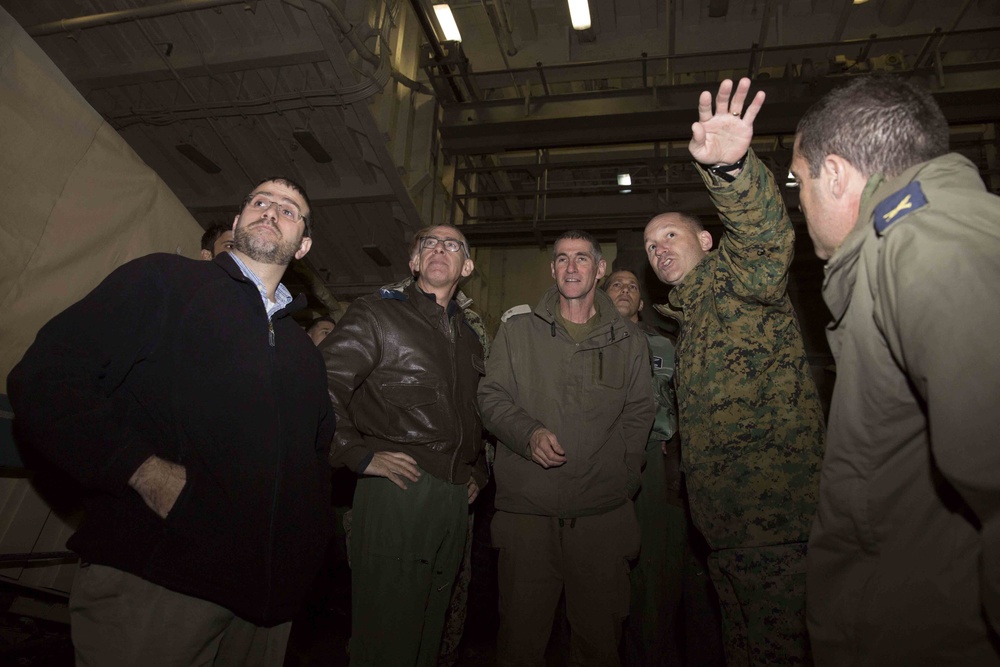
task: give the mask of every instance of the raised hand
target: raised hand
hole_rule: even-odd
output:
[[[765,92],[758,91],[748,106],[744,107],[751,83],[748,78],[742,78],[734,91],[732,81],[728,79],[721,83],[715,97],[715,111],[712,110],[712,97],[710,91],[703,91],[699,97],[698,110],[699,121],[692,125],[692,138],[689,144],[689,150],[693,158],[700,163],[709,166],[735,163],[748,151],[753,134],[753,122],[765,100]]]

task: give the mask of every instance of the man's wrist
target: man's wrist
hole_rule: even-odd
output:
[[[702,165],[703,169],[728,182],[733,182],[744,167],[749,151],[734,163],[726,164],[721,164],[708,166]]]

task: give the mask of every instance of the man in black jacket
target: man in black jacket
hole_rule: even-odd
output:
[[[480,420],[476,408],[476,389],[484,369],[482,344],[454,298],[458,283],[474,269],[465,238],[457,228],[447,225],[422,229],[414,239],[409,265],[417,280],[387,286],[354,302],[321,346],[326,363],[330,394],[340,421],[331,459],[361,474],[354,499],[350,555],[352,571],[352,614],[351,663],[352,667],[429,666],[436,664],[446,613],[468,533],[468,506],[487,481]]]
[[[68,543],[83,559],[69,600],[77,665],[282,664],[291,621],[318,568],[329,535],[329,445],[335,428],[320,357],[311,341],[289,315],[304,299],[294,299],[279,281],[291,258],[304,256],[311,246],[308,199],[300,186],[285,178],[270,178],[255,186],[234,221],[235,248],[207,263],[159,253],[135,260],[117,269],[90,294],[47,323],[8,380],[18,438],[78,480],[87,493],[85,521]]]

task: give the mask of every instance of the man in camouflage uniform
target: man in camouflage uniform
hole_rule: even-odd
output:
[[[774,179],[750,149],[753,122],[764,101],[760,91],[742,114],[750,82],[744,78],[734,92],[729,79],[719,86],[713,115],[711,93],[702,92],[689,146],[725,227],[718,250],[710,252],[714,240],[695,217],[671,212],[657,216],[646,226],[644,243],[650,263],[662,282],[673,285],[665,312],[682,323],[677,349],[678,398],[684,469],[693,520],[709,544],[711,574],[722,604],[727,665],[798,665],[810,663],[804,616],[806,542],[815,510],[823,445],[823,414],[805,354],[799,326],[785,288],[793,252],[794,232]]]

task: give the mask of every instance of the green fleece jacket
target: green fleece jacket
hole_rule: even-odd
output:
[[[655,412],[646,339],[636,325],[620,316],[605,293],[595,293],[598,322],[587,339],[576,343],[557,319],[558,293],[554,286],[547,291],[534,311],[512,316],[501,325],[488,360],[486,377],[480,384],[478,398],[484,424],[505,446],[498,447],[495,469],[497,483],[496,508],[502,511],[567,518],[605,513],[626,502],[638,488],[646,441]],[[566,463],[546,470],[531,460],[528,446],[530,435],[543,426],[553,432],[566,452]]]

